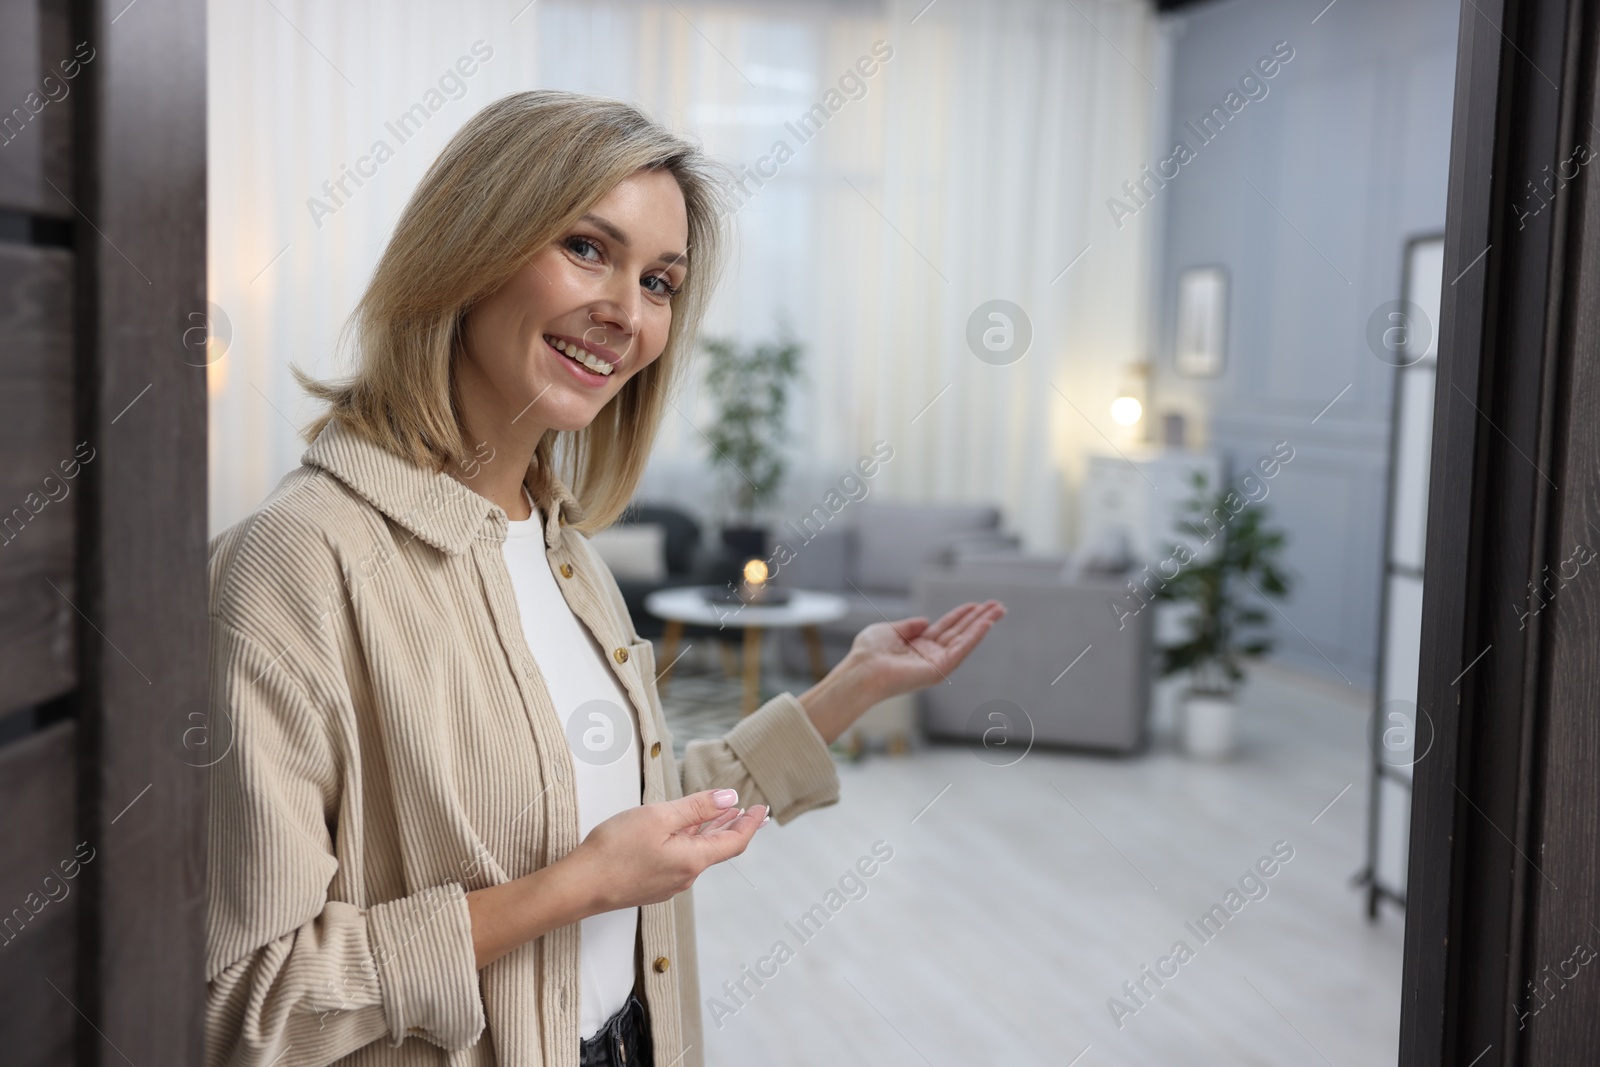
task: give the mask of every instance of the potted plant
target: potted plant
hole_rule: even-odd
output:
[[[1286,537],[1281,531],[1267,528],[1267,509],[1230,490],[1210,491],[1202,474],[1193,476],[1194,493],[1176,527],[1187,539],[1175,547],[1170,559],[1179,569],[1156,590],[1156,598],[1185,606],[1183,639],[1160,647],[1162,677],[1184,674],[1189,678],[1181,704],[1181,729],[1184,751],[1199,758],[1222,758],[1232,753],[1237,739],[1237,689],[1245,678],[1244,661],[1269,653],[1274,643],[1266,630],[1267,614],[1258,606],[1260,597],[1282,597],[1291,587],[1279,559]]]
[[[707,455],[738,520],[723,525],[722,542],[735,561],[766,555],[767,529],[757,524],[757,513],[775,498],[788,468],[783,446],[787,438],[786,417],[790,386],[797,373],[802,348],[785,323],[780,322],[778,339],[745,346],[726,338],[707,339],[703,344],[710,357],[705,383],[716,407],[715,417],[705,432]]]

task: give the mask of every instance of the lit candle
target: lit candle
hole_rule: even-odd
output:
[[[765,562],[757,558],[752,558],[745,563],[743,569],[743,575],[745,587],[745,594],[744,599],[751,602],[759,602],[763,597],[763,593],[769,571]]]

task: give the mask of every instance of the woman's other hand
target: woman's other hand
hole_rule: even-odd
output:
[[[742,853],[768,814],[765,804],[739,810],[735,790],[706,790],[674,800],[628,809],[598,824],[577,848],[561,859],[520,878],[467,893],[477,967],[481,969],[513,949],[552,930],[605,911],[664,901],[688,888],[707,867]]]
[[[737,807],[737,793],[730,789],[700,791],[678,799],[627,809],[596,825],[583,841],[564,861],[577,866],[594,892],[593,911],[598,912],[662,902],[690,888],[701,873],[710,866],[742,854],[767,816],[767,805],[755,805],[746,810]]]

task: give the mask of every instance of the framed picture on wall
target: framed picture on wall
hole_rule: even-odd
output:
[[[1174,365],[1179,373],[1194,377],[1213,377],[1222,374],[1226,345],[1228,278],[1226,270],[1218,265],[1187,268],[1178,275]]]

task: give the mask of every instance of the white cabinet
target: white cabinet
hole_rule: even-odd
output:
[[[1179,538],[1176,528],[1184,504],[1193,497],[1192,475],[1202,473],[1213,490],[1220,486],[1222,477],[1221,457],[1211,452],[1164,449],[1112,454],[1092,454],[1088,459],[1080,498],[1077,552],[1095,554],[1123,539],[1136,567],[1163,559]]]

